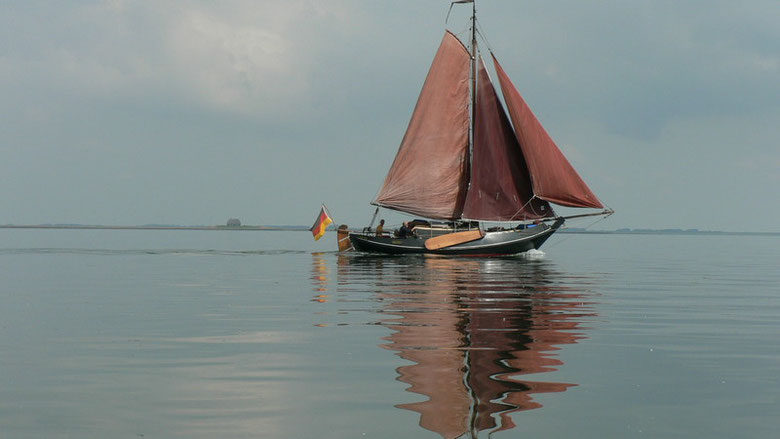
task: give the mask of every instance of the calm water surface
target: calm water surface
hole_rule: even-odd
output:
[[[0,230],[0,438],[279,438],[634,437],[776,438],[780,416],[780,237],[580,235],[558,235],[548,242],[543,253],[507,258],[386,257],[337,254],[332,233],[316,244],[302,232],[252,232]]]

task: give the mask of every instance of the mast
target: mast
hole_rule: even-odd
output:
[[[474,144],[474,131],[476,112],[477,78],[477,52],[476,47],[477,43],[476,38],[476,0],[472,0],[472,5],[471,52],[471,74],[472,78],[471,91],[471,116],[470,120],[471,136],[471,149],[473,152]]]

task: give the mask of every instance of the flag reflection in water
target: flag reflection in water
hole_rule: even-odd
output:
[[[552,262],[518,257],[506,258],[381,257],[354,255],[339,256],[338,267],[339,283],[350,282],[350,277],[355,276],[365,283],[369,273],[384,313],[390,316],[379,323],[393,330],[381,347],[397,352],[400,357],[413,363],[396,369],[399,380],[409,385],[407,390],[428,397],[425,401],[396,406],[420,414],[420,426],[439,434],[444,438],[477,437],[480,431],[499,431],[515,428],[511,413],[542,407],[533,398],[533,394],[565,391],[576,384],[524,380],[521,376],[556,370],[562,363],[554,353],[563,345],[575,343],[584,336],[582,323],[595,315],[590,299],[592,295],[592,279],[573,277],[556,271]]]
[[[314,297],[310,300],[317,302],[323,303],[328,301],[329,296],[328,291],[328,277],[329,271],[327,263],[321,252],[312,253],[312,273],[310,277],[315,293]]]

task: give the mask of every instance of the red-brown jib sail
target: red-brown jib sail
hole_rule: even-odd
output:
[[[546,201],[538,198],[532,199],[533,193],[527,167],[513,130],[500,102],[481,57],[479,67],[472,154],[471,181],[463,211],[463,217],[474,220],[495,221],[515,221],[553,216],[554,212]]]
[[[391,168],[378,195],[372,204],[434,219],[460,219],[468,184],[469,140],[469,79],[470,55],[461,42],[448,30],[444,36],[430,69],[408,127]]]
[[[541,199],[564,206],[590,208],[600,208],[604,207],[574,169],[550,137],[532,112],[498,62],[493,56],[495,67],[507,107],[530,174],[534,194]]]

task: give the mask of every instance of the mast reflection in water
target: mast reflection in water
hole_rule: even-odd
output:
[[[590,299],[593,280],[557,272],[550,261],[521,258],[446,258],[427,256],[388,257],[351,254],[338,256],[338,284],[344,286],[360,283],[375,294],[381,304],[379,312],[389,314],[379,322],[394,331],[380,347],[396,351],[400,357],[414,363],[396,369],[400,381],[409,384],[408,390],[427,397],[426,401],[395,406],[421,414],[419,425],[446,438],[477,437],[481,430],[493,432],[515,428],[511,413],[542,407],[531,397],[538,393],[562,392],[577,384],[522,380],[522,375],[552,371],[563,364],[553,353],[563,345],[575,343],[584,336],[581,324],[595,315]]]

